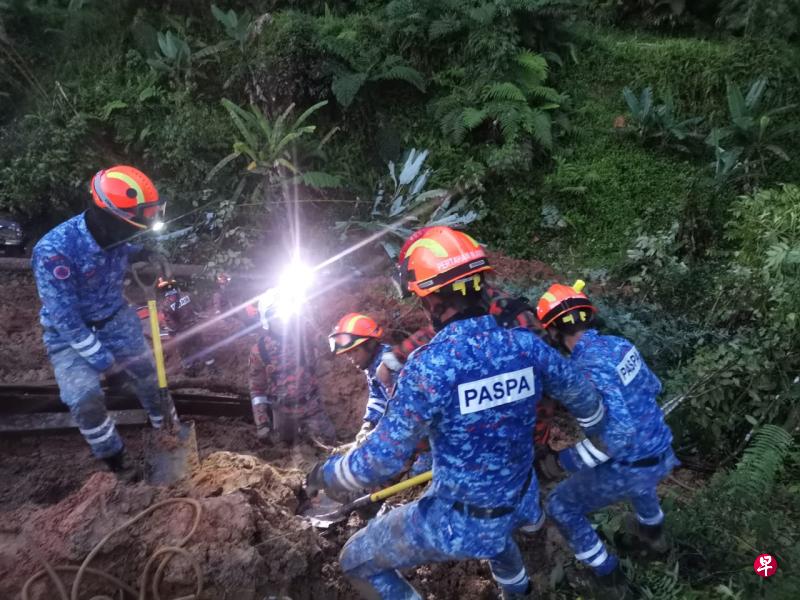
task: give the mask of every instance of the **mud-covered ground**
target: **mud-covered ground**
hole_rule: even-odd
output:
[[[195,421],[202,466],[192,480],[174,489],[158,489],[142,483],[121,485],[93,459],[78,432],[0,438],[0,598],[18,598],[24,583],[45,563],[78,565],[105,535],[147,507],[164,498],[185,496],[199,501],[202,511],[198,528],[184,546],[204,574],[203,598],[255,600],[271,597],[302,599],[342,599],[356,596],[342,576],[336,559],[343,542],[364,523],[358,516],[320,532],[295,514],[303,498],[301,488],[304,474],[326,451],[309,444],[267,446],[256,441],[251,424],[244,419],[196,417]],[[52,381],[53,376],[41,342],[37,314],[39,306],[32,280],[25,274],[0,273],[5,283],[0,289],[0,383]],[[194,512],[186,505],[172,503],[110,538],[93,560],[90,566],[108,571],[134,587],[149,556],[158,546],[175,542],[189,530]],[[373,278],[327,292],[309,311],[324,350],[325,336],[338,317],[349,311],[367,311],[386,326],[388,341],[397,341],[424,323],[423,314],[413,305],[396,301],[386,278]],[[187,387],[246,392],[247,354],[256,334],[239,335],[243,324],[233,318],[212,323],[204,332],[207,343],[227,342],[216,351],[216,366],[190,379],[181,373],[175,348],[167,344],[169,380]],[[360,424],[366,398],[363,376],[346,361],[322,352],[318,368],[322,398],[343,442],[350,440]],[[485,563],[475,562],[423,566],[406,574],[428,599],[495,598],[498,593]],[[557,533],[549,524],[544,530],[519,542],[538,591],[545,597],[570,557]],[[543,264],[495,257],[500,274],[519,284],[550,282],[554,274]],[[165,570],[163,599],[190,593],[194,579],[190,561],[178,556]],[[121,428],[131,456],[141,461],[147,443],[142,428]],[[83,579],[81,599],[110,588],[90,573]],[[31,599],[59,598],[51,585],[40,578],[30,589]]]

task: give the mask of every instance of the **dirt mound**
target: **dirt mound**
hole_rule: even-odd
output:
[[[325,563],[335,560],[335,549],[302,519],[293,515],[298,503],[294,490],[299,484],[298,476],[283,477],[276,469],[252,457],[220,452],[208,457],[193,480],[182,491],[198,502],[201,512],[197,528],[184,546],[204,574],[205,588],[202,598],[247,600],[272,595],[290,595],[293,599],[336,596],[314,594],[338,584],[326,581],[321,571]],[[41,559],[55,565],[79,564],[107,534],[150,506],[169,498],[168,491],[143,484],[122,485],[109,473],[96,473],[77,491],[53,506],[31,510],[29,506],[5,514],[0,555],[0,597],[13,597],[29,577],[41,568]],[[109,538],[90,565],[113,574],[135,589],[148,557],[160,546],[174,544],[192,530],[195,512],[187,503],[167,504]],[[190,560],[178,556],[168,565],[161,589],[166,597],[193,589],[195,582]],[[53,598],[53,586],[43,579],[34,584],[32,599]],[[108,591],[110,587],[89,574],[81,588],[86,593]],[[319,560],[325,547],[330,558]]]

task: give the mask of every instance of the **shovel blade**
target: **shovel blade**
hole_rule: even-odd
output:
[[[172,433],[162,430],[150,430],[145,433],[145,479],[150,485],[168,486],[188,478],[199,466],[199,459],[194,421],[182,422]]]
[[[320,491],[317,496],[309,500],[309,505],[302,511],[301,515],[309,520],[313,526],[322,529],[326,529],[331,525],[344,519],[346,515],[336,512],[342,508],[343,504],[334,500],[326,495],[324,491]]]

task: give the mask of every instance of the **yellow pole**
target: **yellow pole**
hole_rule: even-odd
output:
[[[165,370],[163,351],[161,343],[160,332],[156,303],[156,300],[148,300],[148,307],[152,341],[156,365],[158,382],[159,386],[162,390],[168,387]]]
[[[385,499],[398,493],[405,490],[420,484],[426,483],[432,479],[433,475],[433,471],[428,471],[421,474],[379,491],[371,494],[370,499],[373,502]]]

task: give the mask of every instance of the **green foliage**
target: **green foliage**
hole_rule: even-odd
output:
[[[627,125],[626,130],[634,132],[641,142],[652,142],[664,147],[671,147],[685,152],[689,151],[687,141],[701,137],[694,128],[704,121],[702,117],[693,117],[682,119],[677,116],[671,95],[665,95],[660,104],[654,103],[653,90],[649,86],[644,88],[637,98],[629,86],[623,89],[623,96],[630,112],[633,126]]]
[[[428,155],[428,150],[419,151],[412,149],[406,153],[399,174],[393,162],[388,162],[389,179],[381,183],[375,197],[368,220],[352,219],[336,223],[336,228],[344,236],[354,227],[369,231],[382,231],[394,238],[390,240],[381,239],[380,243],[391,259],[395,258],[403,241],[416,229],[425,226],[441,225],[462,228],[477,220],[480,216],[479,212],[470,208],[470,202],[464,194],[454,195],[443,189],[425,189],[431,174],[431,169],[423,169]]]
[[[461,143],[469,133],[488,123],[488,137],[499,136],[504,143],[518,142],[521,134],[532,136],[543,148],[550,149],[553,143],[552,120],[548,111],[558,108],[563,99],[556,90],[544,85],[548,72],[548,66],[544,58],[529,51],[525,51],[516,56],[514,65],[507,71],[506,80],[495,80],[497,73],[486,73],[482,79],[473,79],[471,83],[464,82],[447,95],[432,102],[433,111],[440,124],[443,133],[455,143]]]
[[[313,187],[337,187],[340,183],[338,178],[323,172],[304,169],[315,159],[323,158],[322,149],[337,129],[332,130],[322,138],[309,145],[308,138],[317,131],[315,125],[306,124],[310,117],[328,102],[322,101],[308,108],[294,120],[290,120],[295,105],[290,105],[272,121],[257,106],[250,106],[250,110],[243,109],[226,98],[221,101],[242,138],[233,144],[233,152],[221,160],[207,175],[207,179],[211,179],[231,162],[241,157],[249,159],[245,174],[238,182],[236,197],[242,192],[249,178],[257,180],[251,192],[251,198],[256,199],[265,191],[292,183],[301,182]]]
[[[716,179],[721,182],[732,180],[745,190],[749,190],[767,176],[776,161],[780,160],[789,162],[790,158],[786,150],[779,144],[800,129],[800,124],[792,123],[782,126],[775,122],[777,117],[792,111],[797,107],[793,104],[767,109],[761,106],[763,96],[767,86],[767,80],[762,77],[751,84],[745,97],[737,85],[728,82],[727,96],[730,124],[713,129],[707,139],[707,144],[713,148],[715,159],[713,166]]]
[[[800,545],[793,541],[798,539],[797,512],[800,501],[800,490],[794,482],[797,471],[795,446],[791,435],[780,427],[766,426],[757,431],[733,471],[717,473],[705,489],[688,503],[679,504],[668,516],[667,521],[680,552],[677,557],[682,567],[683,581],[690,586],[710,591],[703,598],[721,597],[736,598],[762,597],[789,599],[795,595],[799,579],[794,568],[800,558]],[[766,582],[754,576],[751,566],[756,556],[763,551],[776,556],[785,576],[772,578]]]
[[[214,45],[203,47],[196,51],[192,51],[187,41],[172,31],[158,32],[157,37],[159,51],[154,58],[148,59],[148,63],[155,71],[168,74],[173,81],[187,83],[192,77],[193,73],[207,63],[217,54],[229,48],[233,42],[224,41]]]
[[[730,31],[750,36],[759,35],[796,39],[800,33],[800,1],[796,0],[721,0],[717,19],[717,23]]]
[[[226,11],[221,10],[215,4],[211,4],[211,11],[214,17],[223,27],[227,36],[239,45],[240,49],[244,50],[245,47],[250,40],[253,29],[253,23],[252,16],[246,11],[239,15],[233,8]]]

